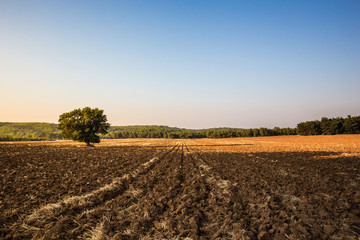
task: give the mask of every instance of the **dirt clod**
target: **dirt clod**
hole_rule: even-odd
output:
[[[360,174],[360,136],[279,137],[265,138],[213,139],[181,140],[141,139],[105,141],[95,148],[85,148],[70,142],[31,143],[0,143],[0,239],[202,239],[356,239],[360,237],[360,194],[358,182]]]

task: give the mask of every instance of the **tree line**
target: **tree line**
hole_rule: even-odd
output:
[[[243,137],[271,136],[286,135],[296,135],[296,128],[282,128],[276,127],[272,129],[266,128],[253,128],[249,129],[231,128],[193,129],[187,129],[165,126],[147,125],[145,126],[112,126],[107,130],[108,134],[100,134],[100,139],[112,139],[135,138],[162,138],[175,139],[206,138],[220,138]],[[63,139],[57,124],[47,123],[0,123],[0,141],[31,141],[54,140],[58,140]]]
[[[334,118],[328,118],[324,117],[319,120],[302,122],[297,125],[297,133],[300,135],[324,135],[347,134],[360,134],[360,116],[355,116],[353,117],[349,115],[345,118],[340,117]]]
[[[62,139],[61,132],[58,128],[57,124],[49,123],[29,122],[23,123],[0,122],[0,141],[34,141],[55,140]]]
[[[296,128],[282,128],[276,127],[272,129],[266,128],[243,129],[233,128],[221,128],[203,129],[197,130],[176,128],[164,126],[127,126],[125,127],[110,127],[107,134],[103,135],[102,138],[109,139],[134,138],[164,138],[175,139],[180,138],[184,139],[195,138],[220,138],[243,137],[272,136],[285,135],[296,135]]]
[[[252,128],[248,129],[234,128],[221,128],[199,129],[186,129],[173,127],[152,125],[140,126],[112,126],[107,130],[108,134],[100,134],[101,139],[141,138],[167,138],[171,139],[210,138],[254,137],[265,136],[296,135],[323,135],[346,134],[360,134],[360,116],[348,116],[345,118],[340,117],[334,118],[328,118],[324,117],[320,120],[302,122],[298,124],[296,128]],[[0,122],[0,141],[30,141],[53,140],[63,139],[57,124],[49,123],[18,123]]]

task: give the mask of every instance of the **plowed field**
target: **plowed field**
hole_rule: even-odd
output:
[[[299,136],[226,139],[174,140],[139,139],[103,141],[94,148],[71,142],[5,143],[0,144],[0,239],[7,239],[360,239],[360,135],[304,137]]]

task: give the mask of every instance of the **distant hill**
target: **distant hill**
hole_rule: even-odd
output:
[[[36,140],[52,140],[61,139],[61,132],[57,128],[57,124],[50,123],[28,122],[17,123],[5,122],[0,122],[0,141],[13,141]]]
[[[270,129],[266,128],[252,129],[228,128],[195,129],[188,129],[164,126],[150,125],[135,125],[133,126],[111,126],[106,135],[101,135],[102,139],[136,138],[218,138],[241,137],[266,136],[283,135],[292,135],[296,134],[296,129],[292,128],[278,128]],[[47,140],[53,140],[62,139],[61,133],[57,128],[57,124],[32,122],[22,123],[0,122],[0,141],[24,141],[28,140],[32,141]]]

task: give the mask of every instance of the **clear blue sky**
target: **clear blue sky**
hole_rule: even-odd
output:
[[[332,117],[360,114],[360,0],[278,1],[164,1],[17,1],[0,1],[0,121],[28,121],[57,122],[59,114],[76,108],[88,106],[104,109],[109,121],[113,125],[158,124],[188,128],[229,127],[295,127],[298,122],[317,119],[323,116]]]

